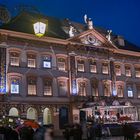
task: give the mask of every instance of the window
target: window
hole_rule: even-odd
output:
[[[129,85],[127,87],[127,93],[128,97],[133,97],[133,92],[132,87],[133,86]]]
[[[90,60],[90,72],[95,73],[97,72],[96,63],[94,60]]]
[[[117,76],[121,76],[121,67],[119,65],[115,65],[115,71]]]
[[[43,68],[51,68],[52,67],[51,60],[51,56],[44,56],[43,59]]]
[[[140,85],[138,84],[136,85],[137,91],[137,97],[140,98]]]
[[[139,78],[140,76],[140,68],[135,68],[135,76]]]
[[[98,84],[95,82],[93,82],[91,86],[92,88],[92,96],[98,96]]]
[[[28,54],[27,57],[27,62],[28,60],[27,64],[28,62],[27,66],[31,68],[35,68],[36,66],[36,56],[33,54]]]
[[[10,65],[13,66],[19,66],[19,54],[15,52],[11,52],[10,55]]]
[[[57,59],[58,63],[57,61],[58,65],[58,70],[63,71],[67,70],[66,69],[66,62],[65,58],[59,58]]]
[[[62,96],[67,96],[67,81],[63,80],[59,80],[58,82],[59,88],[59,95]]]
[[[103,63],[102,66],[102,73],[105,74],[109,74],[108,64],[107,63]]]
[[[80,72],[84,72],[85,71],[84,64],[84,60],[77,60],[77,71]]]
[[[28,95],[36,95],[36,78],[34,77],[28,77]]]
[[[131,77],[131,68],[129,66],[125,66],[125,75],[129,77]]]
[[[110,83],[104,82],[104,96],[110,96],[111,94],[111,87]]]
[[[123,94],[124,90],[122,85],[117,85],[117,96],[119,97],[123,97]]]
[[[11,79],[11,84],[10,91],[11,89],[11,94],[19,94],[19,80],[15,79],[14,79],[12,81]]]
[[[52,81],[49,79],[45,79],[44,82],[44,95],[48,96],[52,96]]]
[[[78,82],[78,95],[81,96],[86,96],[86,89],[85,82]]]

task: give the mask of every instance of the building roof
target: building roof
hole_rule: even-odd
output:
[[[46,36],[63,39],[67,39],[69,38],[69,34],[68,33],[70,25],[72,25],[76,30],[76,34],[81,34],[79,33],[83,32],[87,30],[87,28],[85,24],[83,24],[71,21],[68,19],[60,19],[48,16],[45,16],[38,13],[26,11],[22,11],[21,13],[12,19],[11,20],[10,22],[1,26],[1,29],[3,29],[20,32],[32,34],[34,34],[33,25],[35,22],[40,21],[44,22],[48,24],[46,33],[45,34]],[[121,46],[118,41],[118,35],[112,34],[111,37],[113,44],[114,44],[120,49],[128,50],[133,51],[140,52],[140,47],[137,46],[124,39],[123,38],[125,46]],[[105,36],[108,34],[106,29],[101,28],[97,27],[94,27],[94,29],[98,31],[98,32],[104,36]]]

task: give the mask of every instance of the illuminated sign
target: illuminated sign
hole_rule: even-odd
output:
[[[0,48],[0,93],[6,93],[6,49],[4,48]]]

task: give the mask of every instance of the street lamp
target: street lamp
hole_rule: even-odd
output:
[[[33,24],[34,32],[37,37],[42,37],[45,33],[46,28],[46,24],[42,22],[37,22]]]

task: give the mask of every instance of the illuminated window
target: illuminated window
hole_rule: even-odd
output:
[[[92,96],[98,96],[98,84],[95,82],[93,82],[91,86],[92,88]]]
[[[138,84],[136,85],[137,91],[137,97],[140,98],[140,85]]]
[[[35,68],[36,66],[36,56],[33,54],[28,54],[27,57],[27,66],[31,68]]]
[[[102,73],[105,74],[109,74],[109,70],[108,65],[107,63],[103,63],[102,66]]]
[[[138,79],[140,76],[140,68],[135,68],[135,75]]]
[[[10,65],[13,66],[19,66],[19,54],[15,52],[11,52],[10,55]]]
[[[44,56],[43,59],[43,68],[51,68],[52,67],[51,60],[51,56]]]
[[[36,95],[37,91],[36,93],[36,78],[34,77],[28,77],[28,95]]]
[[[81,96],[86,96],[86,86],[85,82],[78,82],[78,95]]]
[[[77,71],[80,72],[84,72],[85,70],[84,64],[84,60],[77,60]]]
[[[67,86],[67,81],[63,80],[58,80],[59,94],[61,96],[67,96],[67,89],[68,91]]]
[[[122,85],[117,85],[117,96],[119,97],[123,97],[123,94],[124,90]]]
[[[131,77],[131,68],[129,66],[125,66],[125,75],[129,77]]]
[[[19,94],[19,80],[15,79],[14,78],[11,82],[11,88],[10,86],[11,94]]]
[[[52,96],[52,81],[49,79],[45,79],[44,82],[44,95],[51,96]]]
[[[58,58],[57,60],[58,70],[62,71],[66,71],[66,59],[64,58]]]
[[[109,82],[104,82],[104,96],[110,96],[111,94],[111,86]]]
[[[115,72],[117,76],[121,76],[121,67],[119,65],[115,65]]]
[[[129,85],[127,87],[127,93],[128,97],[133,97],[133,92],[132,87],[133,86]]]
[[[96,62],[94,60],[90,60],[90,72],[95,73],[97,72]]]

